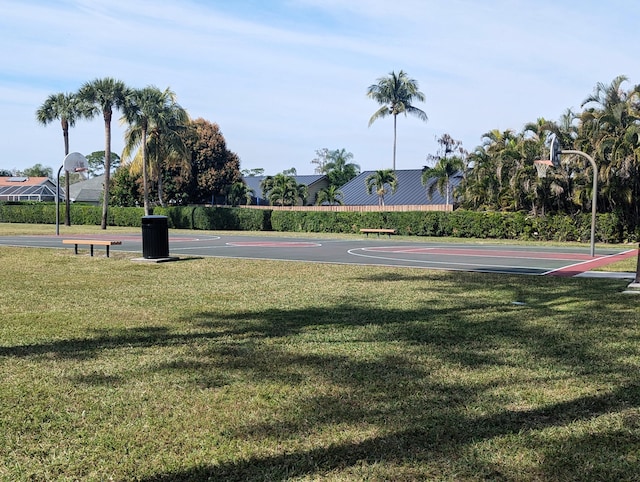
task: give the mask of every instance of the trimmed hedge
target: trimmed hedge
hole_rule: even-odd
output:
[[[531,216],[520,212],[514,213],[484,212],[457,210],[452,212],[328,212],[306,211],[274,211],[271,217],[273,229],[278,231],[356,233],[362,228],[395,228],[400,235],[432,236],[443,236],[465,238],[481,238],[590,242],[591,215],[587,213],[575,216],[557,215],[542,217]],[[628,233],[615,213],[597,214],[596,227],[596,238],[597,242],[617,243],[627,241],[637,241],[637,233]]]
[[[179,229],[302,232],[345,233],[358,233],[360,228],[395,228],[400,235],[471,238],[571,241],[590,242],[591,215],[587,213],[574,216],[556,215],[537,217],[522,213],[483,212],[459,210],[452,212],[357,212],[281,211],[225,207],[179,206],[153,209],[153,214],[167,216],[169,227]],[[0,222],[55,224],[55,203],[0,203]],[[640,242],[640,234],[637,230],[629,232],[615,213],[597,214],[596,231],[596,241],[609,243]],[[109,207],[108,225],[140,227],[144,212],[143,208]],[[101,206],[75,205],[71,205],[71,220],[74,225],[90,224],[100,225],[102,212]],[[60,205],[60,219],[64,220],[64,205]]]

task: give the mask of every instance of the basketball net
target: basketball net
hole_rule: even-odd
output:
[[[552,167],[552,161],[550,160],[535,160],[534,163],[539,178],[544,178],[548,175],[547,174],[548,169]]]

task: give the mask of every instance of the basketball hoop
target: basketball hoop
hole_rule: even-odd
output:
[[[533,162],[537,172],[539,178],[544,178],[548,175],[547,174],[548,169],[552,167],[554,163],[550,160],[536,160]]]

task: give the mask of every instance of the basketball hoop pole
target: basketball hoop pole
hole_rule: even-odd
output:
[[[560,154],[571,154],[581,156],[587,159],[590,163],[593,170],[592,206],[591,227],[591,257],[595,257],[595,230],[596,216],[597,194],[597,181],[598,175],[597,166],[593,158],[587,154],[581,151],[571,150],[561,150]]]
[[[60,192],[59,186],[60,182],[60,175],[63,168],[66,172],[67,180],[70,172],[80,172],[88,170],[88,163],[85,157],[76,151],[65,156],[62,166],[59,169],[57,173],[56,192],[56,237],[60,234],[59,230],[60,220],[59,206],[60,202],[59,200]],[[68,192],[64,195],[68,198]],[[68,214],[68,207],[67,212]]]

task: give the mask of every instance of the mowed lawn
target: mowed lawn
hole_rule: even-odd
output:
[[[640,296],[622,294],[629,280],[511,276],[423,270],[205,258],[158,264],[135,263],[124,253],[73,256],[73,249],[50,250],[0,247],[0,480],[195,480],[640,480]]]

